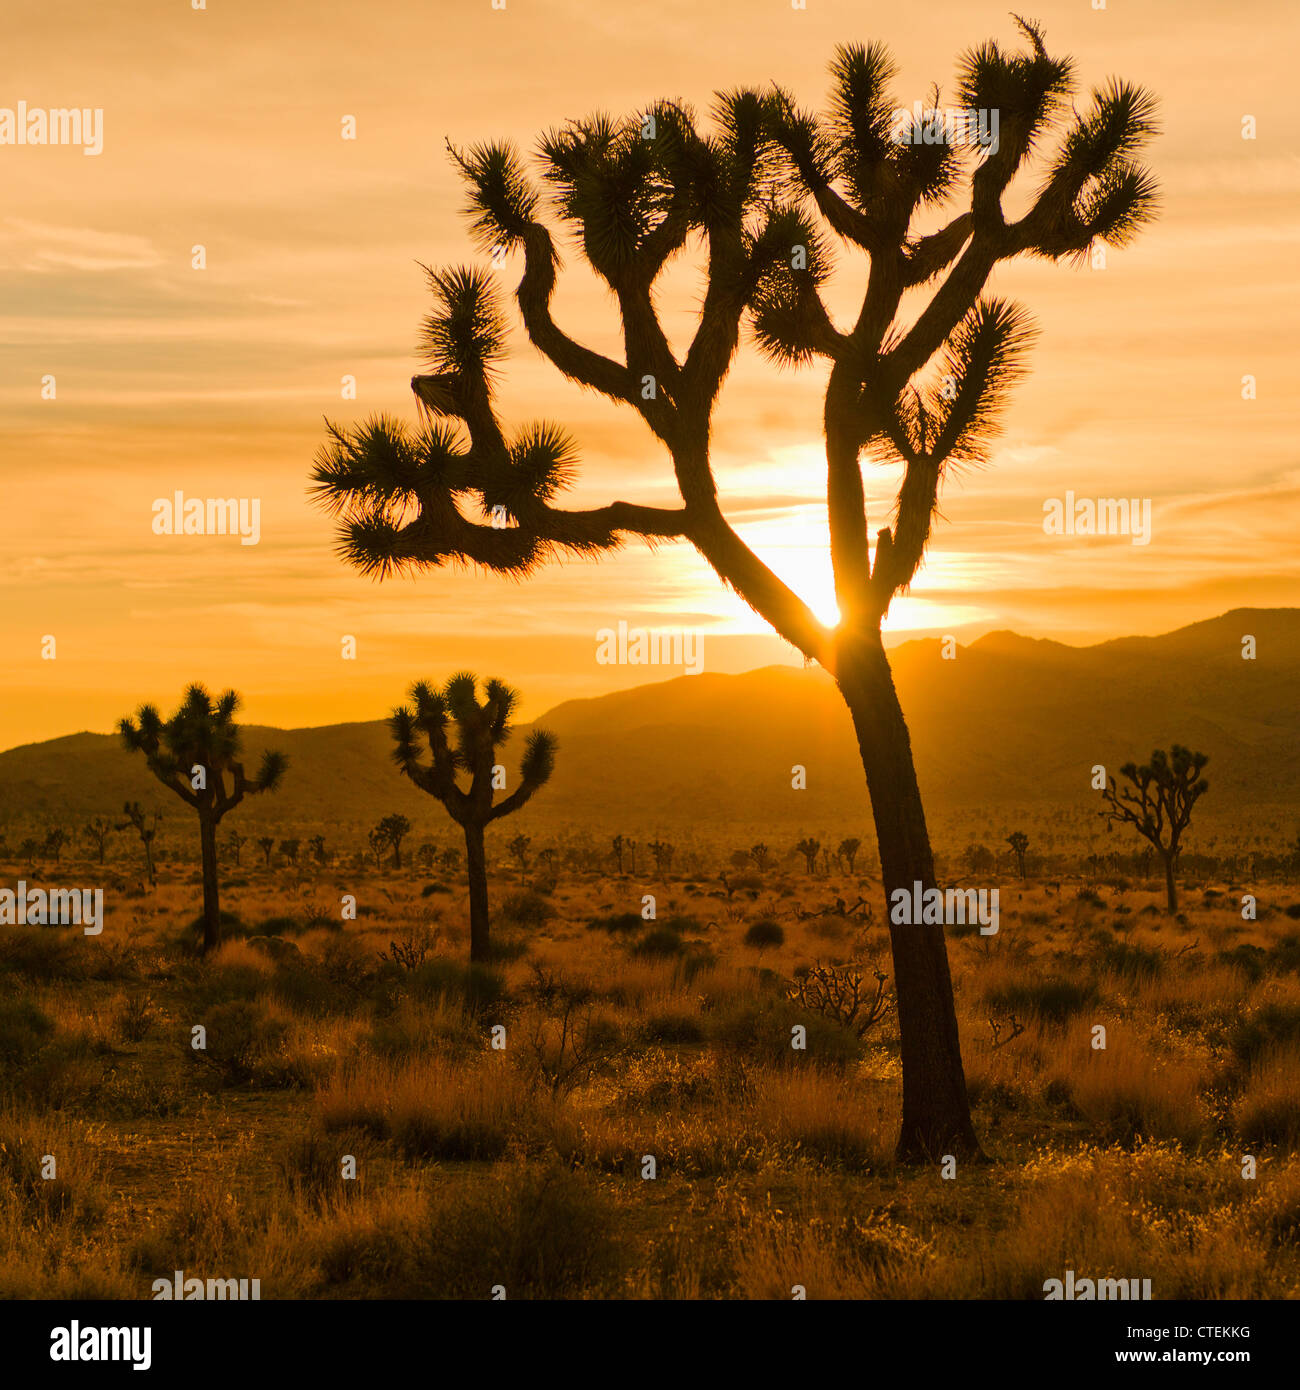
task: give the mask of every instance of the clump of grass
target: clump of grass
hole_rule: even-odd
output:
[[[1030,1015],[1055,1024],[1062,1024],[1097,1001],[1097,986],[1089,981],[1058,979],[1027,979],[1019,978],[989,990],[985,1000],[994,1012],[1021,1015]]]
[[[763,918],[751,924],[746,931],[743,938],[744,944],[750,948],[760,950],[782,946],[785,941],[785,932],[781,925],[772,918]]]
[[[557,1164],[514,1167],[493,1174],[491,1184],[473,1189],[444,1187],[430,1198],[424,1244],[418,1263],[430,1297],[482,1299],[492,1297],[493,1288],[502,1287],[508,1300],[607,1297],[618,1290],[626,1261],[615,1205],[588,1176]]]

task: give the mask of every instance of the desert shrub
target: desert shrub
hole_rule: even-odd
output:
[[[87,952],[77,949],[74,938],[53,928],[43,927],[6,927],[0,933],[0,969],[21,975],[35,982],[67,981],[85,978],[87,971]]]
[[[1240,968],[1252,982],[1258,982],[1266,972],[1269,955],[1263,948],[1253,944],[1240,944],[1231,950],[1219,952],[1217,958],[1220,962]]]
[[[757,921],[750,925],[744,935],[744,945],[759,950],[783,946],[785,939],[784,930],[779,923],[769,917]]]
[[[286,1064],[284,1052],[287,1023],[271,1014],[262,1001],[235,1000],[212,1007],[201,1021],[206,1031],[205,1049],[192,1049],[187,1036],[185,1050],[188,1057],[211,1065],[225,1084],[254,1083],[261,1086],[274,1087],[295,1084],[296,1078]]]
[[[183,928],[178,944],[183,953],[191,955],[200,953],[204,938],[204,919],[201,913],[189,921]],[[222,909],[219,914],[222,940],[234,940],[242,938],[249,934],[240,916],[236,913]]]
[[[649,928],[632,948],[633,954],[640,957],[665,958],[681,954],[683,950],[683,942],[680,934],[667,925],[656,925]]]
[[[557,915],[554,904],[541,893],[529,889],[508,894],[500,907],[501,915],[507,920],[527,927],[541,927]]]
[[[50,1039],[54,1031],[54,1024],[36,1005],[27,999],[0,998],[0,1068],[6,1071],[17,1068],[32,1059]]]
[[[557,1164],[544,1167],[518,1166],[485,1187],[473,1191],[449,1187],[437,1191],[430,1200],[426,1242],[419,1264],[431,1297],[482,1299],[497,1285],[504,1285],[508,1297],[549,1299],[607,1295],[614,1291],[625,1263],[613,1203],[583,1174]]]
[[[247,934],[251,936],[281,936],[300,933],[304,928],[304,923],[296,917],[288,915],[276,915],[264,919],[250,927]]]
[[[587,924],[589,929],[605,931],[609,933],[626,933],[639,931],[645,924],[644,919],[637,913],[628,912],[590,919]]]
[[[1093,982],[1061,979],[1041,980],[1017,980],[990,990],[986,996],[986,1003],[996,1011],[1011,1014],[1029,1014],[1052,1023],[1063,1023],[1097,1000],[1097,988]]]
[[[641,1036],[646,1042],[670,1044],[694,1044],[704,1041],[705,1032],[702,1020],[696,1015],[683,1008],[679,1010],[665,1009],[656,1011],[648,1015],[640,1027]]]
[[[1287,917],[1296,920],[1300,920],[1300,903],[1290,903],[1283,909]]]
[[[481,1012],[497,1005],[504,997],[506,991],[504,979],[497,971],[480,963],[463,963],[444,958],[437,958],[426,962],[406,977],[407,986],[415,997],[431,999],[438,998],[457,1001],[474,1012]]]
[[[718,1048],[743,1055],[755,1063],[776,1066],[809,1065],[846,1066],[862,1055],[862,1042],[850,1031],[819,1015],[800,1008],[788,1000],[772,997],[737,996],[716,1008],[707,1017],[706,1031],[711,1042]],[[805,1027],[806,1048],[799,1050],[792,1047],[794,1025]]]
[[[1156,977],[1163,973],[1166,959],[1159,951],[1141,947],[1124,941],[1115,941],[1105,947],[1100,953],[1098,959],[1099,967],[1131,980],[1136,980],[1143,976]]]
[[[1249,1067],[1271,1048],[1288,1044],[1300,1045],[1300,1004],[1267,1004],[1251,1015],[1239,1019],[1229,1031],[1227,1041],[1233,1055],[1243,1067]]]
[[[1238,1134],[1247,1143],[1270,1143],[1294,1147],[1300,1140],[1300,1054],[1293,1048],[1276,1048],[1264,1053],[1252,1066],[1236,1111],[1235,1121]]]
[[[311,1207],[318,1209],[361,1198],[366,1191],[367,1159],[373,1154],[374,1146],[369,1137],[361,1132],[343,1132],[328,1136],[313,1126],[301,1134],[293,1136],[279,1148],[274,1159],[276,1173],[291,1194]],[[356,1160],[356,1176],[346,1180],[342,1174],[343,1155],[352,1155]]]

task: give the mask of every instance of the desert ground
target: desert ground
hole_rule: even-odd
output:
[[[1161,883],[1102,876],[1026,882],[1002,872],[998,934],[950,928],[950,949],[967,1075],[988,1163],[899,1168],[892,1159],[901,1085],[881,884],[868,874],[806,873],[801,859],[745,874],[723,862],[693,874],[510,865],[499,845],[492,871],[494,961],[469,967],[465,876],[450,866],[264,865],[250,846],[223,878],[227,942],[207,959],[194,950],[202,894],[196,865],[164,863],[155,889],[129,864],[4,865],[4,879],[106,886],[106,927],[97,937],[73,927],[0,927],[0,1296],[148,1299],[156,1277],[257,1278],[265,1298],[903,1298],[1042,1299],[1044,1281],[1065,1275],[1150,1278],[1154,1299],[1300,1297],[1300,883],[1183,880],[1179,915],[1166,914]],[[864,1004],[852,1020],[842,994],[856,982]],[[1242,920],[1244,892],[1257,894],[1257,920]]]

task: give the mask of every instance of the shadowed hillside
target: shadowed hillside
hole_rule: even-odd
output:
[[[1209,753],[1215,794],[1205,809],[1300,803],[1300,610],[1239,610],[1159,637],[1127,638],[1081,649],[1001,632],[988,634],[945,661],[938,639],[901,644],[893,653],[897,684],[913,736],[923,793],[934,814],[1036,803],[1081,804],[1094,762],[1113,766],[1176,740]],[[563,749],[546,798],[520,816],[533,827],[561,824],[603,832],[610,826],[769,824],[792,828],[827,815],[866,819],[868,810],[849,718],[823,671],[770,666],[740,675],[686,676],[592,699],[562,703],[537,721],[557,734]],[[380,720],[297,730],[246,729],[250,764],[272,743],[291,757],[291,772],[274,800],[239,811],[239,824],[367,826],[394,810],[427,821],[428,801],[393,770],[387,729]],[[116,811],[127,798],[158,802],[157,783],[110,735],[82,733],[0,753],[0,814],[6,822]],[[513,780],[526,726],[520,726],[505,756]],[[1241,638],[1248,633],[1258,640],[1257,660],[1241,659]],[[808,791],[791,791],[791,768],[807,767]]]

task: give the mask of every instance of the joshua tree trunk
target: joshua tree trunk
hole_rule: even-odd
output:
[[[937,1159],[948,1153],[965,1157],[983,1157],[972,1125],[960,1051],[952,986],[942,925],[889,924],[903,1060],[903,1115],[898,1150],[900,1160]],[[840,648],[837,681],[853,720],[873,810],[887,906],[895,889],[931,888],[935,881],[933,859],[907,728],[878,632]]]
[[[470,962],[485,962],[489,957],[489,921],[487,875],[483,826],[466,823],[465,831],[470,909],[470,927],[471,933]]]
[[[1176,850],[1162,855],[1164,862],[1167,897],[1167,910],[1171,916],[1177,913],[1177,891],[1175,879],[1175,872]]]
[[[220,943],[221,932],[216,837],[217,822],[209,815],[200,815],[200,822],[204,908],[204,923],[203,950],[205,954],[215,949]]]

